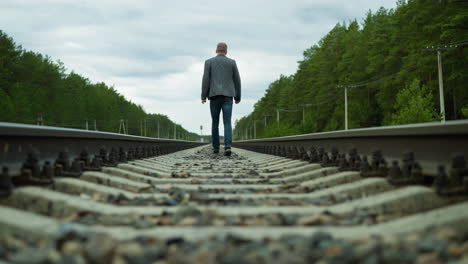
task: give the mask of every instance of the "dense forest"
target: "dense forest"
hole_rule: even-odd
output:
[[[445,119],[450,120],[468,118],[468,52],[466,48],[468,44],[468,2],[453,0],[399,0],[395,9],[380,8],[376,13],[370,11],[360,24],[357,20],[338,24],[316,44],[304,51],[303,60],[298,62],[297,72],[290,76],[282,76],[270,84],[265,94],[254,106],[253,112],[237,121],[234,132],[235,139],[270,137],[345,129],[345,88],[347,93],[348,115],[348,128],[357,128],[434,121],[441,120],[439,97],[437,49],[441,51],[445,104]]]
[[[199,136],[186,130],[173,122],[165,115],[146,113],[142,107],[128,100],[112,87],[102,83],[92,83],[86,78],[74,72],[66,73],[66,67],[60,62],[53,62],[50,57],[30,51],[26,51],[20,46],[16,45],[12,38],[0,30],[0,121],[84,129],[141,135],[151,137],[172,138],[194,140],[198,140]]]

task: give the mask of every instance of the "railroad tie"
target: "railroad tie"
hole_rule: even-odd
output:
[[[231,157],[213,153],[208,145],[188,149],[154,157],[147,157],[83,172],[79,177],[55,177],[53,183],[33,186],[17,186],[10,195],[0,199],[0,260],[13,261],[20,258],[19,253],[28,254],[52,262],[66,257],[87,262],[130,263],[163,261],[160,263],[286,263],[290,261],[296,263],[322,261],[326,263],[403,263],[433,261],[445,262],[459,260],[468,257],[468,203],[465,195],[441,195],[429,185],[393,185],[386,177],[364,177],[361,172],[351,169],[345,170],[336,163],[322,164],[235,148]]]

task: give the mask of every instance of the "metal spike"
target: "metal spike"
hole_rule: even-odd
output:
[[[444,190],[449,184],[449,180],[448,176],[445,171],[445,167],[443,165],[439,165],[438,168],[438,173],[435,178],[433,183],[433,187],[436,191],[438,194],[442,194]]]
[[[388,179],[390,182],[395,181],[396,181],[402,178],[402,172],[398,163],[398,161],[394,160],[390,169],[389,168]]]
[[[3,167],[2,168],[2,173],[0,176],[0,197],[6,197],[10,195],[14,188],[15,187],[12,182],[11,178],[9,174],[9,168],[5,166]]]
[[[366,177],[370,176],[371,168],[371,167],[368,161],[367,156],[363,156],[363,158],[360,165],[360,172],[362,177]]]
[[[346,156],[345,154],[341,154],[339,159],[339,163],[338,168],[339,166],[339,171],[343,171],[349,169],[349,165],[347,159],[346,161]]]
[[[54,169],[50,162],[48,161],[46,161],[43,167],[41,174],[41,178],[46,179],[52,180],[53,179],[55,175],[54,174]]]

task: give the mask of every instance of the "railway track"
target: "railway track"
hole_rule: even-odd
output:
[[[468,122],[448,122],[448,123],[359,130],[236,142],[232,157],[212,154],[209,146],[192,142],[155,139],[85,131],[6,124],[0,124],[2,174],[0,184],[0,262],[31,263],[303,263],[465,263],[468,259],[468,171],[465,160],[468,149]]]

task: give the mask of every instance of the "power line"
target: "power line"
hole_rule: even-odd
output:
[[[468,40],[460,40],[455,42],[446,44],[442,44],[427,46],[426,49],[433,48],[439,48],[443,49],[450,48],[456,48],[461,47],[467,45],[468,45]]]
[[[341,85],[336,88],[358,88],[362,87],[367,86],[370,84],[376,83],[388,80],[389,79],[394,77],[399,74],[403,71],[410,71],[416,68],[416,66],[411,66],[404,68],[399,70],[399,71],[387,76],[372,80],[373,79],[366,80],[361,82],[353,83],[355,84]],[[457,48],[463,46],[468,45],[468,40],[462,40],[457,42],[446,44],[442,44],[434,46],[427,46],[424,50],[436,51],[438,50],[442,51],[443,50],[449,50]]]
[[[320,105],[331,102],[331,101],[335,100],[339,97],[339,93],[338,95],[336,92],[334,96],[329,98],[316,103],[307,104],[306,106],[308,107],[309,106],[315,106]]]

